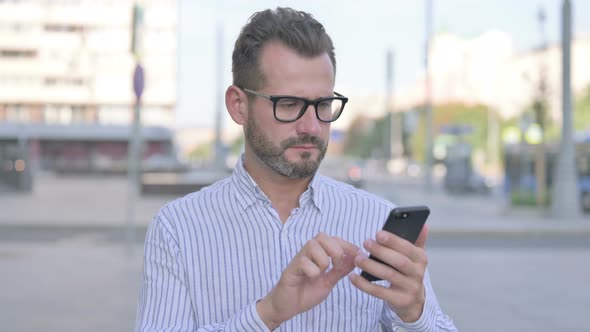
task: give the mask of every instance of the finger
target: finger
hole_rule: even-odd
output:
[[[308,257],[306,256],[302,256],[299,260],[299,271],[306,276],[310,278],[315,278],[319,276],[322,272],[318,266]]]
[[[401,272],[390,266],[367,257],[363,254],[359,254],[355,260],[355,265],[359,267],[362,270],[374,276],[387,281],[396,286],[403,287],[410,282],[408,275]]]
[[[316,239],[311,239],[305,246],[305,250],[303,250],[303,255],[309,258],[322,272],[326,271],[330,264],[330,258],[324,249],[321,245]]]
[[[338,237],[333,237],[343,250],[344,251],[344,255],[347,256],[356,257],[357,254],[360,248],[352,243]]]
[[[355,287],[364,292],[382,300],[387,303],[389,307],[399,314],[403,308],[409,307],[415,300],[412,294],[400,289],[395,289],[383,287],[376,283],[372,283],[360,276],[355,274],[351,274],[351,281]]]
[[[377,283],[373,283],[367,280],[359,275],[355,273],[350,273],[349,278],[354,286],[366,293],[374,296],[381,299],[386,300],[392,297],[396,297],[393,295],[398,291],[381,285]]]
[[[377,283],[370,282],[357,274],[353,273],[348,277],[353,285],[362,291],[385,301],[390,304],[394,308],[405,308],[412,304],[415,299],[414,294],[409,292],[405,289],[401,288],[391,288],[383,286]]]
[[[331,237],[339,246],[344,253],[341,258],[338,262],[334,262],[333,268],[327,273],[327,277],[331,284],[334,285],[341,279],[345,276],[352,272],[355,267],[354,260],[359,250],[357,246],[349,242],[338,237]]]
[[[373,266],[372,262],[376,263],[386,268],[386,264],[402,273],[402,274],[411,276],[416,274],[416,263],[412,261],[409,257],[395,250],[380,244],[370,239],[363,243],[364,247],[374,256],[383,262],[384,264],[374,261],[369,259],[369,262],[362,262]],[[358,260],[362,260],[361,256]]]
[[[315,238],[316,240],[327,255],[331,258],[334,265],[338,265],[342,259],[344,255],[344,250],[338,241],[332,237],[327,235],[324,233],[319,233]]]
[[[381,230],[382,231],[377,232],[376,240],[379,244],[398,252],[406,256],[413,261],[419,263],[426,264],[426,256],[424,248],[419,247],[403,238],[389,232]],[[424,236],[428,235],[426,233]]]
[[[339,264],[335,266],[329,271],[326,274],[327,279],[331,285],[334,285],[345,276],[351,273],[355,267],[354,260],[354,256],[345,255],[342,259]]]
[[[428,225],[425,224],[422,229],[415,244],[419,247],[423,249],[425,249],[425,247],[429,232],[429,228]]]

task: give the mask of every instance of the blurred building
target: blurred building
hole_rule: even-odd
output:
[[[539,91],[540,80],[544,78],[546,86],[546,97],[549,104],[549,116],[557,121],[561,121],[561,45],[557,43],[541,48],[519,51],[514,49],[512,38],[510,34],[498,31],[492,31],[470,39],[465,39],[449,33],[438,34],[433,41],[430,57],[432,77],[433,99],[435,104],[458,102],[470,104],[484,104],[494,108],[504,119],[516,116],[526,108],[531,106]],[[572,41],[572,89],[575,94],[584,90],[590,83],[590,37],[579,36]],[[410,109],[424,103],[424,80],[419,80],[413,85],[395,95],[397,109]]]
[[[176,34],[176,0],[11,0],[0,2],[0,123],[25,128],[32,126],[47,135],[27,135],[33,146],[45,147],[44,141],[57,136],[52,133],[67,132],[68,139],[60,141],[58,149],[52,142],[53,151],[60,151],[55,158],[77,154],[80,148],[79,144],[89,140],[88,135],[74,136],[83,133],[79,127],[103,136],[99,141],[119,142],[116,147],[106,145],[96,148],[108,156],[121,159],[121,149],[126,154],[127,139],[122,140],[120,132],[131,124],[135,99],[132,86],[132,76],[136,61],[131,51],[133,16],[133,5],[137,2],[143,6],[143,27],[140,39],[140,58],[145,71],[145,88],[142,99],[142,125],[149,126],[173,127],[175,122],[177,41]],[[37,157],[52,154],[40,150]],[[2,139],[9,143],[10,138],[3,135]],[[53,164],[41,161],[40,165]]]
[[[135,62],[131,53],[132,9],[134,0],[12,0],[0,2],[0,121],[55,124],[85,123],[106,124],[126,124],[130,122],[134,99],[131,80]],[[176,94],[176,11],[175,0],[144,0],[143,51],[141,55],[146,74],[142,119],[145,124],[173,125]]]

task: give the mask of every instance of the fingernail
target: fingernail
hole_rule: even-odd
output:
[[[374,245],[374,241],[372,239],[369,239],[365,240],[363,244],[365,248],[369,249]]]
[[[385,231],[378,231],[377,235],[376,233],[376,238],[379,242],[383,242],[386,241],[388,236]]]
[[[363,261],[364,257],[361,255],[357,255],[355,258],[355,265],[357,265],[361,263]]]
[[[361,262],[368,257],[363,251],[359,250],[355,258],[355,265],[357,265]]]

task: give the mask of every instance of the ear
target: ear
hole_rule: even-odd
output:
[[[243,90],[234,85],[232,85],[227,88],[225,95],[225,101],[227,110],[234,122],[240,125],[244,125],[247,120],[248,106],[248,102],[247,97]]]

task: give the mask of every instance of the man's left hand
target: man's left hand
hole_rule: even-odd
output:
[[[368,258],[364,253],[359,252],[355,260],[355,265],[367,272],[389,282],[389,287],[384,287],[368,281],[359,275],[351,274],[350,279],[355,286],[365,292],[384,300],[393,311],[405,322],[414,322],[418,320],[422,313],[425,301],[425,291],[423,281],[428,261],[425,250],[425,244],[428,234],[428,229],[425,224],[415,244],[391,233],[382,230],[377,233],[376,241],[370,239],[365,241],[363,245],[367,251],[390,266],[378,262]]]

